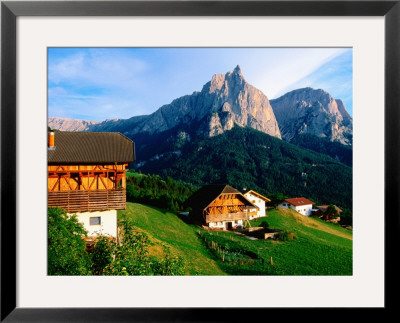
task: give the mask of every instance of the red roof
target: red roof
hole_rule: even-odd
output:
[[[284,200],[291,204],[295,206],[310,205],[314,204],[315,203],[303,197],[299,197],[295,198],[291,198],[287,199]]]

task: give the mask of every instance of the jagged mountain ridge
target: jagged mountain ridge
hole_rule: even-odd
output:
[[[166,104],[150,115],[135,117],[124,120],[109,120],[99,123],[88,125],[84,131],[118,131],[132,138],[139,133],[153,134],[168,130],[181,125],[186,126],[196,123],[197,135],[204,136],[215,136],[233,128],[235,124],[243,127],[248,126],[281,139],[281,137],[277,121],[268,99],[262,92],[246,82],[239,65],[234,70],[225,74],[215,74],[210,81],[204,85],[201,91],[175,99],[170,104]],[[53,126],[54,122],[48,126]]]
[[[87,131],[91,128],[90,127],[101,122],[96,121],[83,120],[66,118],[50,117],[48,119],[48,126],[52,129],[54,129],[62,131]]]
[[[120,132],[133,139],[144,134],[153,135],[174,129],[180,131],[184,128],[191,136],[210,137],[221,134],[231,129],[236,125],[249,127],[289,142],[294,142],[294,138],[304,134],[313,135],[346,145],[352,145],[352,119],[341,100],[335,99],[327,92],[321,89],[304,88],[289,92],[277,99],[269,100],[262,92],[246,82],[239,65],[234,70],[225,74],[215,74],[210,81],[205,84],[200,92],[196,91],[189,95],[182,96],[163,106],[153,113],[149,115],[136,116],[128,119],[114,119],[101,122],[60,118],[48,118],[50,128],[66,131],[101,131]]]
[[[335,99],[327,92],[321,89],[304,88],[292,91],[276,99],[270,100],[259,90],[246,82],[239,65],[234,70],[225,74],[215,74],[209,82],[205,84],[200,92],[196,91],[189,95],[182,96],[163,106],[150,115],[137,116],[127,119],[114,119],[101,122],[60,118],[49,118],[48,125],[53,129],[64,131],[118,131],[132,138],[139,133],[155,134],[181,126],[197,129],[194,135],[205,136],[215,136],[233,128],[235,124],[242,126],[248,126],[286,141],[291,142],[295,136],[303,134],[311,134],[347,145],[352,145],[352,131],[353,121],[341,100]]]
[[[321,89],[303,88],[289,92],[278,98],[270,101],[279,125],[282,137],[286,141],[291,142],[295,136],[303,134],[309,134],[327,138],[331,141],[337,141],[345,145],[352,145],[353,120],[346,110],[342,101],[334,98],[327,92]]]

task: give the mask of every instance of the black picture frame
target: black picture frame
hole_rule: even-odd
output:
[[[400,1],[374,0],[373,1],[349,1],[14,1],[1,1],[1,182],[1,294],[1,321],[8,322],[136,322],[151,321],[164,322],[241,321],[242,309],[220,308],[89,308],[17,308],[16,251],[16,165],[17,161],[16,132],[16,19],[20,16],[385,16],[385,179],[385,311],[394,310],[396,298],[390,296],[398,284],[395,262],[397,256],[396,241],[399,231],[399,213],[397,205],[399,198],[399,161],[400,133],[398,129],[400,102],[400,48],[399,44],[400,18]],[[270,310],[251,308],[251,316],[253,320]]]

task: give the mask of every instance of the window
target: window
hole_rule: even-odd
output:
[[[90,225],[100,225],[101,223],[101,217],[90,217]]]

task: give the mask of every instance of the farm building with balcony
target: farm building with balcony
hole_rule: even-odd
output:
[[[119,133],[73,132],[49,132],[48,153],[48,207],[59,207],[63,209],[69,214],[76,214],[79,220],[87,231],[89,237],[100,233],[113,237],[117,237],[117,210],[126,209],[126,170],[129,164],[135,160],[134,142]]]
[[[189,215],[193,222],[199,225],[203,225],[212,228],[227,230],[243,227],[245,221],[248,221],[251,215],[256,215],[258,207],[250,202],[244,195],[234,188],[228,185],[205,185],[192,195],[184,204],[192,208]]]

